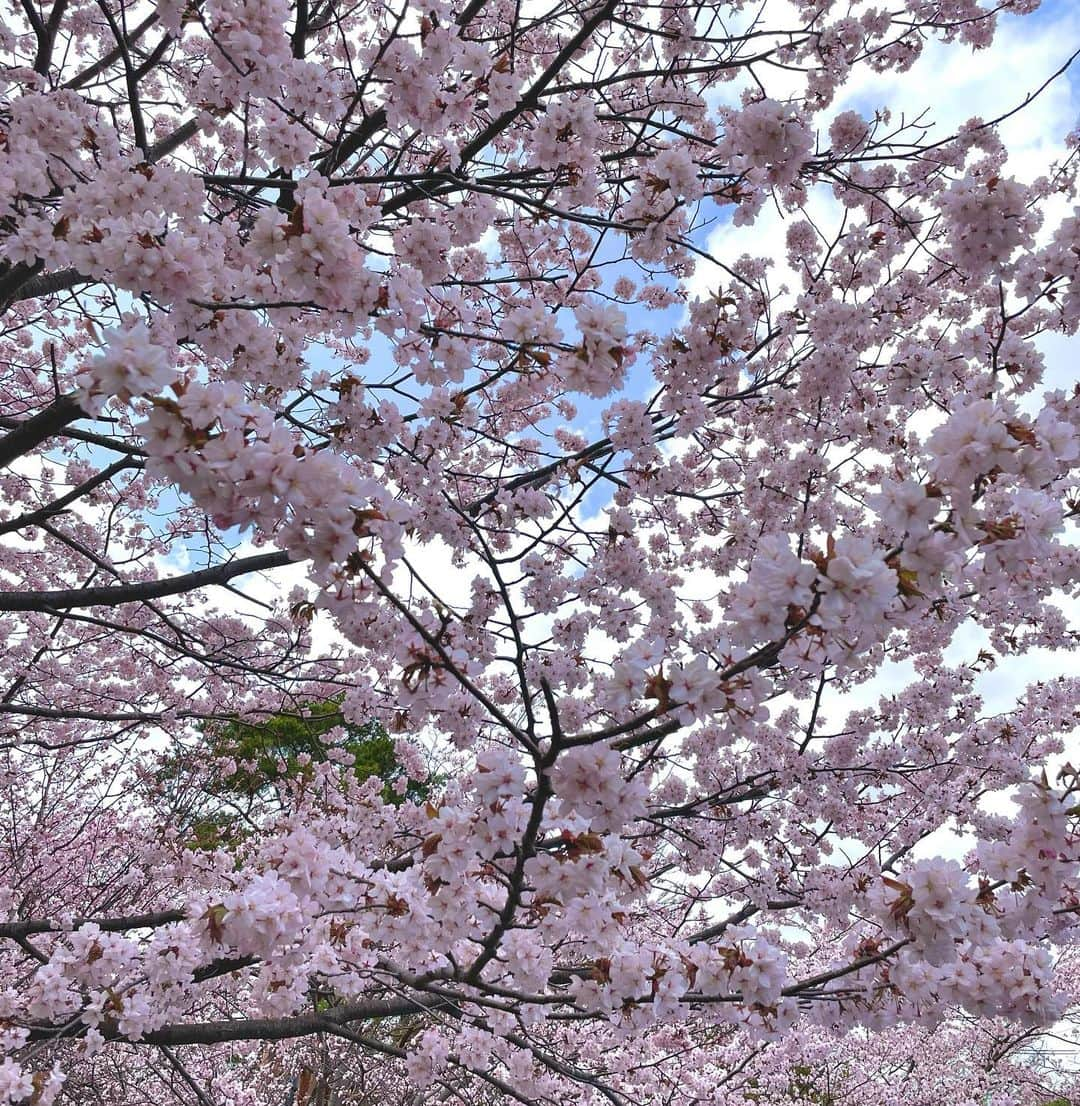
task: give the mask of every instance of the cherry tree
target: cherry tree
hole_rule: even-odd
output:
[[[1066,606],[1076,591],[1080,398],[1045,384],[1041,337],[1080,326],[1080,208],[1074,207],[1079,132],[1035,175],[1010,162],[998,118],[973,118],[952,132],[846,95],[941,48],[957,56],[989,47],[999,17],[1029,17],[1039,0],[709,3],[635,0],[8,0],[0,33],[0,349],[0,572],[3,831],[0,835],[0,1103],[323,1104],[517,1101],[527,1103],[1035,1103],[1078,1092],[1074,1074],[1023,1060],[1080,999],[1075,944],[1080,908],[1080,776],[1068,754],[1080,704],[1077,678],[1014,679],[1026,654],[1075,649]],[[319,702],[319,755],[300,754],[233,806],[219,782],[259,767],[204,738],[215,727],[302,724]],[[374,724],[394,740],[392,774],[357,772],[349,733]],[[1005,710],[984,705],[985,676],[996,670],[1015,692]],[[209,801],[228,832],[199,838],[190,815]],[[1016,89],[1018,117],[1068,66]],[[725,246],[761,230],[758,256]]]

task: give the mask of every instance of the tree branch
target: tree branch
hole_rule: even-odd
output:
[[[137,1040],[132,1040],[119,1032],[115,1024],[107,1021],[98,1027],[105,1040],[122,1040],[135,1045],[170,1046],[197,1044],[218,1044],[233,1041],[260,1040],[285,1040],[330,1031],[353,1022],[391,1017],[405,1017],[422,1011],[454,1006],[442,996],[417,995],[403,999],[355,1003],[322,1013],[274,1019],[249,1019],[243,1018],[169,1025],[143,1035]],[[82,1037],[89,1027],[78,1020],[60,1025],[34,1025],[29,1027],[30,1042]]]
[[[114,606],[126,603],[146,601],[189,592],[202,587],[225,584],[237,576],[284,566],[295,560],[286,551],[276,552],[245,558],[168,579],[93,588],[32,592],[14,592],[0,595],[0,611],[44,611],[101,606]]]
[[[87,416],[71,394],[59,398],[47,407],[20,423],[0,440],[0,468],[6,467],[19,457],[24,455],[56,434],[71,422]]]

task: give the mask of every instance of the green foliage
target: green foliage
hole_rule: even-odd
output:
[[[340,712],[341,697],[301,704],[296,711],[275,714],[257,722],[237,718],[202,726],[200,735],[201,745],[187,754],[169,757],[158,772],[159,785],[174,788],[195,756],[199,759],[200,801],[190,820],[191,847],[206,849],[237,843],[244,836],[236,815],[249,813],[263,803],[273,803],[284,786],[303,784],[314,777],[314,766],[328,761],[328,750],[336,746],[351,755],[353,763],[340,769],[342,774],[349,773],[359,782],[374,778],[383,780],[382,798],[393,805],[428,797],[430,783],[410,780],[403,796],[394,786],[405,774],[395,755],[394,741],[379,722],[373,720],[358,726],[344,721]],[[344,727],[345,740],[327,744],[324,737],[335,728]],[[224,765],[231,761],[233,768],[227,772]]]
[[[804,1104],[811,1106],[836,1106],[838,1099],[829,1088],[831,1083],[827,1070],[823,1071],[804,1064],[791,1067],[790,1080],[783,1093],[782,1102]],[[771,1102],[777,1102],[775,1094],[761,1089],[759,1080],[753,1077],[748,1079],[742,1089],[744,1098],[755,1106],[767,1106]]]
[[[811,1067],[806,1065],[795,1065],[792,1070],[792,1079],[787,1091],[788,1096],[796,1101],[809,1103],[815,1106],[835,1106],[836,1100],[828,1090],[820,1087],[820,1074]]]
[[[313,775],[312,766],[327,760],[327,746],[322,739],[330,730],[343,724],[337,699],[325,701],[303,704],[298,713],[282,713],[257,723],[235,720],[204,730],[209,755],[215,759],[231,758],[237,762],[236,770],[219,778],[212,785],[216,793],[253,798],[284,782],[309,778]],[[354,758],[353,773],[359,782],[377,776],[385,781],[384,799],[398,804],[402,799],[392,790],[392,784],[403,774],[394,754],[394,743],[380,723],[373,721],[360,726],[345,724],[346,741],[340,746]]]

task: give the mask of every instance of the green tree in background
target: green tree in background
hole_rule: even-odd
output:
[[[431,782],[410,780],[402,793],[399,782],[406,774],[395,753],[394,740],[376,719],[359,725],[345,722],[340,711],[341,697],[301,703],[295,711],[280,712],[257,722],[238,718],[202,725],[196,747],[167,758],[157,774],[158,785],[175,791],[179,807],[187,811],[193,844],[206,848],[235,844],[244,837],[244,822],[278,803],[283,788],[314,778],[314,766],[327,762],[330,748],[339,748],[351,755],[352,765],[342,765],[340,772],[353,774],[358,782],[374,778],[382,780],[381,798],[392,805],[428,797]],[[345,730],[345,741],[326,742],[326,735],[339,726]]]

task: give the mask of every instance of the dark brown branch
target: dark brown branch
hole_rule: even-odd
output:
[[[114,606],[126,603],[146,601],[189,592],[201,587],[224,584],[240,575],[281,567],[295,561],[287,552],[279,551],[241,559],[169,579],[93,588],[34,592],[14,592],[0,595],[0,611],[44,611],[101,606]]]
[[[93,924],[103,931],[110,932],[119,932],[131,929],[146,928],[155,928],[162,925],[184,920],[186,915],[183,911],[170,910],[111,918],[77,917],[72,920],[71,927],[76,929],[87,924]],[[0,938],[18,939],[37,934],[63,932],[62,927],[55,921],[42,918],[0,923]]]
[[[65,510],[67,506],[79,499],[124,470],[142,468],[144,463],[131,458],[125,458],[107,467],[54,501],[34,510],[5,522],[0,522],[0,535],[32,527],[44,522]]]
[[[77,89],[106,70],[120,58],[120,52],[118,48],[113,48],[97,61],[89,66],[66,83],[63,87],[72,90]],[[127,42],[129,47],[133,46],[148,30],[158,22],[159,16],[156,10],[146,17],[127,37]]]
[[[59,398],[47,407],[20,423],[0,440],[0,468],[6,467],[18,458],[26,454],[55,435],[71,422],[87,416],[72,395]]]
[[[239,1019],[171,1025],[145,1034],[132,1044],[157,1046],[204,1045],[247,1040],[285,1040],[330,1031],[353,1022],[390,1017],[403,1017],[429,1009],[452,1008],[453,1004],[441,996],[417,995],[410,998],[356,1003],[320,1014],[312,1014],[276,1019]],[[61,1025],[35,1025],[30,1027],[29,1038],[31,1042],[83,1036],[89,1026],[77,1021]],[[113,1023],[106,1021],[98,1028],[106,1040],[128,1040]]]
[[[94,280],[72,268],[50,273],[43,273],[29,278],[19,284],[16,290],[18,299],[23,300],[51,295],[57,292],[67,290],[81,283],[89,283]]]

